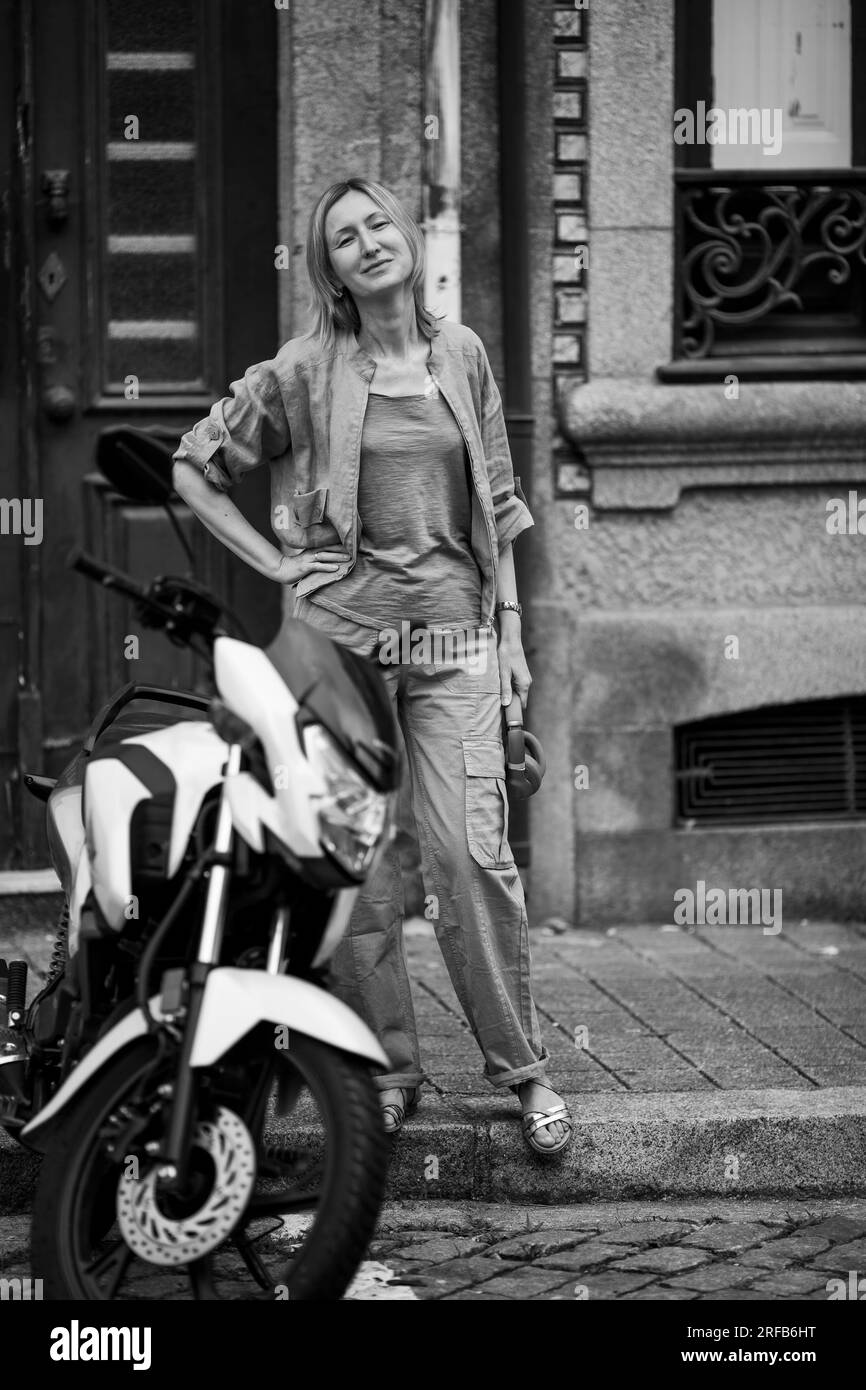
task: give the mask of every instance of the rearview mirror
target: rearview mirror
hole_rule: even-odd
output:
[[[134,500],[161,506],[167,505],[172,493],[172,458],[176,447],[144,430],[126,426],[119,426],[103,430],[97,442],[96,463],[102,474],[120,494]]]

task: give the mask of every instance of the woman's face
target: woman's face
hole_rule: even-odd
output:
[[[351,190],[333,205],[326,217],[325,237],[335,275],[358,302],[386,291],[391,291],[407,282],[413,270],[411,249],[406,239],[389,217],[368,195],[358,190]]]

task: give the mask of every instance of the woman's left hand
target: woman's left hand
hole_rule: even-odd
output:
[[[519,634],[506,634],[500,636],[497,652],[499,665],[501,702],[503,706],[509,705],[513,698],[514,690],[519,695],[522,707],[525,711],[532,680]]]

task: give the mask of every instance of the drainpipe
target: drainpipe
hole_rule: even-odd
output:
[[[531,493],[534,417],[532,410],[532,386],[526,135],[525,36],[525,0],[498,0],[501,244],[504,359],[503,403],[505,420],[515,475],[520,477],[522,490],[531,504]],[[511,801],[509,837],[517,865],[525,869],[530,864],[529,806],[526,801]],[[524,605],[529,597],[526,577],[528,566],[518,544],[514,552],[518,594]],[[531,664],[533,653],[530,630],[524,615],[524,648]]]
[[[461,112],[459,0],[426,0],[425,16],[424,221],[426,252],[425,304],[455,323],[461,319],[461,248],[460,244]]]
[[[515,474],[519,475],[527,501],[531,500],[532,455],[533,433],[529,258],[526,140],[525,17],[523,0],[499,0],[500,161],[501,177],[501,211],[504,361],[504,410]]]

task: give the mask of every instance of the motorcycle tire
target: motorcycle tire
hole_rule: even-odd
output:
[[[351,1282],[373,1234],[385,1188],[390,1148],[383,1127],[378,1096],[369,1063],[305,1036],[293,1032],[291,1052],[318,1101],[327,1124],[327,1162],[320,1203],[299,1255],[287,1266],[284,1280],[269,1293],[255,1293],[251,1297],[306,1301],[339,1300]],[[102,1136],[110,1117],[143,1084],[146,1093],[166,1076],[155,1071],[155,1046],[143,1039],[114,1058],[93,1081],[56,1130],[43,1161],[34,1206],[31,1240],[31,1267],[43,1284],[45,1298],[55,1300],[112,1300],[132,1295],[95,1289],[82,1230],[102,1236],[114,1220],[115,1199],[111,1176],[89,1196],[88,1177],[102,1143],[102,1164],[114,1163],[119,1172],[122,1158],[108,1160]],[[212,1291],[202,1292],[194,1280],[194,1261],[187,1267],[193,1298],[221,1297]],[[227,1248],[242,1218],[220,1248]],[[152,1297],[173,1297],[163,1289]],[[263,1136],[251,1136],[259,1147]]]

